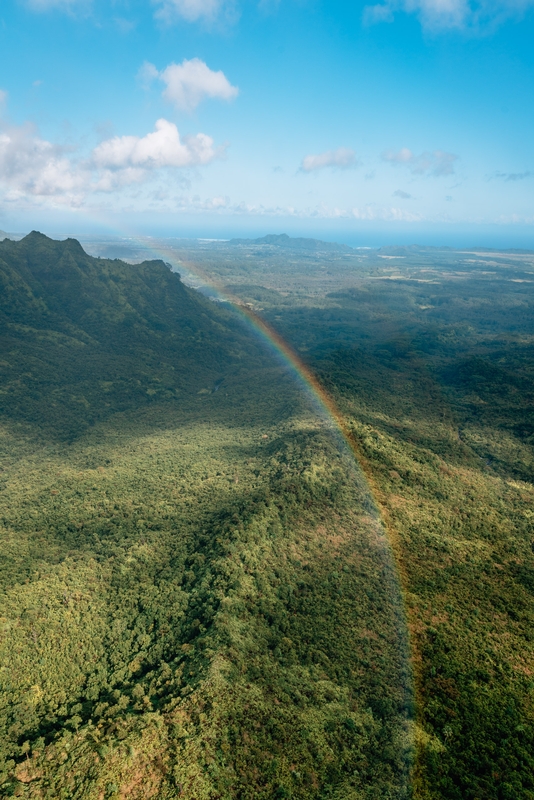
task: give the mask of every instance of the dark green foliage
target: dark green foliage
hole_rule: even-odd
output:
[[[35,423],[40,429],[64,437],[72,437],[111,414],[155,402],[185,400],[203,388],[210,390],[218,380],[241,364],[242,359],[261,358],[234,318],[187,288],[160,260],[133,265],[88,257],[75,239],[57,242],[35,232],[18,242],[0,242],[0,374],[1,378],[0,413],[6,418]]]
[[[6,497],[4,542],[17,540],[32,552],[34,520],[38,520],[40,552],[27,559],[27,578],[6,591],[4,603],[5,647],[2,659],[12,677],[2,692],[2,735],[6,791],[21,785],[33,769],[44,797],[56,797],[60,787],[69,787],[74,797],[95,797],[111,777],[122,788],[139,768],[156,781],[158,796],[172,797],[178,783],[189,797],[269,797],[281,788],[294,798],[319,796],[327,788],[343,797],[356,790],[396,797],[406,776],[410,744],[404,733],[408,690],[390,595],[381,578],[383,558],[361,516],[359,495],[327,439],[303,427],[249,453],[260,432],[195,426],[132,437],[125,434],[112,446],[113,429],[88,449],[88,439],[66,452],[56,448],[36,453],[36,464],[48,462],[52,476],[44,483],[19,462],[11,471]],[[126,755],[143,732],[167,763],[164,775],[152,776],[157,767]],[[62,770],[60,754],[69,742],[74,754],[69,775],[86,788],[75,790]],[[87,773],[87,758],[97,751],[102,766]],[[106,467],[83,466],[88,454]]]
[[[288,375],[273,364],[229,313],[187,289],[160,261],[131,265],[86,256],[75,242],[56,243],[34,234],[22,242],[0,244],[6,302],[0,301],[7,384],[0,441],[0,523],[3,589],[1,710],[4,794],[39,798],[303,798],[361,800],[408,797],[414,741],[417,753],[412,790],[416,800],[533,800],[534,703],[533,361],[531,255],[404,248],[365,253],[290,249],[268,244],[179,244],[185,263],[195,263],[266,317],[307,361],[338,403],[385,518],[403,584],[417,688],[417,718],[413,725],[410,674],[397,586],[372,503],[351,463],[297,396]]]
[[[286,373],[270,361],[232,316],[188,289],[160,261],[132,265],[88,258],[74,240],[58,243],[34,233],[19,243],[2,243],[2,331],[7,363],[0,442],[0,543],[2,578],[0,661],[0,752],[2,796],[46,798],[247,798],[405,798],[412,756],[409,732],[411,689],[403,630],[398,627],[398,594],[390,591],[391,564],[352,465],[299,400]]]
[[[228,283],[245,301],[258,304],[275,328],[300,352],[341,406],[387,520],[406,591],[418,692],[417,760],[414,794],[426,800],[532,799],[534,716],[533,694],[534,608],[532,577],[534,566],[534,462],[532,421],[534,417],[533,254],[418,248],[387,248],[342,259],[327,255],[286,259],[251,245],[232,263],[226,259],[227,246],[198,247],[195,254],[204,268]],[[252,285],[259,282],[281,296],[261,294]]]

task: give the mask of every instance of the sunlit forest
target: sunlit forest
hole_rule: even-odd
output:
[[[534,253],[409,247],[363,249],[274,235],[257,240],[134,242],[99,239],[55,241],[35,232],[18,241],[0,241],[0,625],[0,796],[103,800],[114,798],[385,800],[534,800]],[[348,443],[297,374],[298,360],[314,375],[342,417]],[[296,355],[293,365],[256,332],[247,312],[264,320]]]

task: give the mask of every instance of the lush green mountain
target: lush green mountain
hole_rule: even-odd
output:
[[[2,396],[0,427],[0,795],[43,799],[184,798],[191,800],[296,798],[374,799],[407,797],[411,766],[411,678],[398,586],[379,520],[350,458],[342,453],[322,422],[303,404],[284,368],[268,356],[232,315],[188,289],[160,261],[132,265],[88,257],[76,241],[54,242],[35,232],[20,242],[0,244]]]
[[[90,258],[76,240],[53,241],[35,231],[19,242],[5,240],[0,243],[0,380],[0,415],[29,422],[60,435],[72,436],[110,414],[163,399],[184,399],[203,389],[211,390],[228,372],[235,371],[245,356],[262,358],[235,319],[188,288],[159,260],[130,266],[121,261]]]
[[[229,245],[268,245],[292,250],[309,251],[333,252],[346,253],[353,252],[353,249],[346,245],[332,242],[327,242],[311,238],[295,237],[290,237],[286,234],[271,234],[260,238],[252,239],[234,238],[229,241]]]

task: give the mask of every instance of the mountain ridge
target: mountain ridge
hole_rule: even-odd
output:
[[[137,404],[194,393],[220,379],[226,371],[237,367],[252,351],[260,357],[234,316],[182,284],[180,277],[159,260],[132,265],[116,260],[89,257],[77,240],[55,241],[34,231],[17,243],[7,239],[0,243],[0,343],[2,347],[0,413],[4,418],[17,418],[46,426],[54,419],[53,427],[73,435],[114,410],[123,410]],[[77,359],[72,359],[72,347],[77,350]]]

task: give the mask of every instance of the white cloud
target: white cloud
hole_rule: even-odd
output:
[[[475,32],[483,32],[493,29],[507,19],[520,19],[526,10],[534,6],[534,0],[385,0],[385,2],[364,7],[363,19],[368,25],[383,22],[392,22],[397,11],[417,14],[424,28],[432,30],[466,29]]]
[[[454,167],[455,163],[458,159],[457,155],[440,150],[436,150],[432,152],[427,151],[417,156],[412,153],[408,148],[403,148],[398,151],[386,151],[382,156],[383,160],[394,165],[406,165],[414,175],[431,175],[435,177],[447,176],[454,173]]]
[[[4,127],[0,133],[0,179],[15,195],[24,194],[52,196],[62,194],[76,194],[82,189],[87,179],[86,172],[76,167],[68,156],[66,149],[42,139],[36,133],[33,127],[29,124],[18,127]]]
[[[206,164],[213,160],[220,152],[216,149],[212,138],[201,133],[181,139],[176,125],[164,119],[159,119],[156,123],[154,131],[141,138],[134,136],[117,136],[103,142],[94,149],[92,157],[94,163],[97,167],[114,170],[121,169],[156,169],[164,167],[185,167]]]
[[[13,201],[42,197],[52,197],[61,202],[76,206],[81,204],[92,192],[111,192],[133,184],[145,182],[158,170],[189,167],[207,164],[223,152],[214,146],[213,138],[201,133],[181,138],[175,125],[161,118],[156,124],[155,130],[143,137],[131,136],[114,137],[99,143],[88,159],[77,157],[73,150],[42,139],[33,126],[27,124],[19,127],[3,125],[0,131],[0,183],[5,191],[5,199]]]
[[[357,166],[355,152],[348,148],[340,147],[335,150],[327,151],[320,154],[306,156],[303,160],[300,168],[302,171],[309,172],[329,167],[340,168],[348,168]]]
[[[145,85],[157,78],[166,85],[162,96],[177,108],[190,112],[194,110],[205,98],[214,98],[229,101],[235,98],[239,91],[237,87],[232,86],[222,71],[213,71],[199,58],[188,59],[179,64],[172,63],[161,72],[152,64],[145,62],[138,73],[138,77]]]
[[[218,15],[225,4],[220,0],[153,0],[159,8],[155,15],[167,23],[171,23],[178,18],[182,18],[189,22],[195,22],[202,19],[206,21],[213,21]]]

